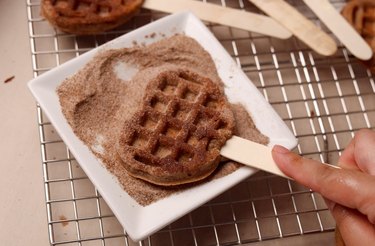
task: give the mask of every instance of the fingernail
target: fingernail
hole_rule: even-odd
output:
[[[272,150],[274,152],[281,154],[285,154],[290,152],[288,149],[280,145],[275,145]]]

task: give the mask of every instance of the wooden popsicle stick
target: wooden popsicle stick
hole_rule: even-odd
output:
[[[320,29],[289,4],[282,0],[248,0],[251,2],[267,14],[272,17],[294,34],[294,35],[319,54],[327,56],[334,54],[337,50],[337,46],[334,40],[330,36]]]
[[[373,53],[371,48],[365,41],[345,19],[331,4],[328,0],[304,0],[304,1],[320,19],[336,36],[347,48],[353,55],[360,59],[364,60],[368,60],[372,57]]]
[[[145,8],[170,13],[189,10],[202,20],[220,24],[229,26],[274,37],[282,39],[286,39],[292,36],[291,32],[289,31],[277,22],[271,18],[263,15],[248,12],[220,6],[215,4],[203,3],[199,1],[187,0],[145,0],[142,8]]]
[[[254,168],[261,170],[283,177],[291,179],[291,178],[287,176],[281,171],[273,160],[271,150],[271,148],[233,135],[232,139],[231,137],[222,148],[220,152],[222,156],[235,161]],[[325,165],[335,168],[339,168],[339,167],[323,163]]]

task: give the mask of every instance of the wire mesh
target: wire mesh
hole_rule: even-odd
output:
[[[38,105],[37,111],[44,179],[50,245],[226,245],[233,245],[334,230],[335,224],[327,209],[321,196],[294,182],[262,172],[260,172],[142,241],[134,242],[129,238],[101,196],[91,183]],[[341,45],[335,55],[327,58],[317,55],[296,39],[280,40],[224,26],[207,23],[208,26],[238,64],[279,114],[298,139],[299,143],[295,151],[304,156],[331,163],[336,163],[341,152],[359,128],[375,128],[375,83],[370,73]],[[98,35],[88,36],[78,36],[62,33],[52,28],[40,15],[39,0],[27,0],[27,9],[32,62],[35,77],[79,55],[112,39],[161,17],[166,14],[147,10],[143,10],[130,22],[115,30]],[[218,0],[210,2],[229,7],[244,9],[255,12],[260,12],[246,0]],[[326,31],[329,32],[301,1],[289,0],[292,4]],[[338,9],[343,6],[344,0],[335,0],[330,2]]]

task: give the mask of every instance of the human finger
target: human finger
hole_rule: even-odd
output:
[[[272,153],[274,160],[280,169],[288,176],[294,179],[298,182],[318,192],[323,196],[335,202],[343,205],[347,207],[359,210],[362,213],[367,215],[370,222],[375,223],[375,188],[375,178],[362,172],[343,169],[339,169],[326,165],[314,160],[303,158],[281,146],[275,146],[272,151]]]
[[[346,246],[357,245],[360,241],[361,245],[371,245],[375,240],[375,229],[374,225],[369,222],[365,216],[357,211],[326,200],[326,202],[336,222],[336,224],[339,229],[342,238]]]
[[[355,154],[354,156],[355,150],[354,152],[355,146],[355,138],[353,138],[347,146],[346,146],[339,159],[337,165],[343,168],[353,170],[360,170],[355,160]]]
[[[356,163],[361,170],[372,175],[375,175],[375,132],[371,130],[367,129],[362,129],[355,134],[354,139],[354,158]]]

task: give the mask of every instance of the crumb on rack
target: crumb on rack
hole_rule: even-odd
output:
[[[59,218],[59,220],[62,220],[62,223],[61,223],[63,227],[67,226],[69,223],[70,222],[66,221],[67,219],[64,215],[60,215]]]
[[[315,117],[315,112],[316,111],[312,110],[310,112],[310,116],[313,120]]]

